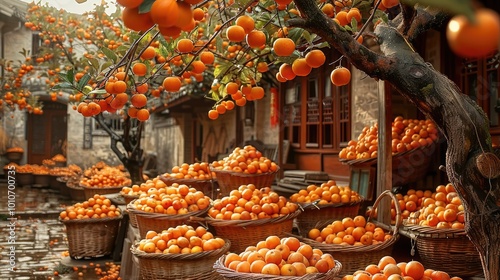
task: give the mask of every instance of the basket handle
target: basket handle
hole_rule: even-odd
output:
[[[401,209],[400,209],[398,201],[395,195],[389,190],[386,190],[380,194],[375,201],[372,208],[372,212],[371,210],[369,218],[375,218],[375,211],[383,198],[386,196],[388,196],[393,200],[396,212],[395,222],[395,226],[389,226],[394,230],[393,234],[397,233],[400,227],[402,222],[401,215]]]

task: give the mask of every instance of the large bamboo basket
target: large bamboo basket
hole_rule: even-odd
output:
[[[168,177],[161,175],[159,177],[163,182],[169,186],[175,183],[187,185],[196,189],[203,192],[206,195],[213,199],[217,198],[217,189],[218,189],[217,185],[216,180],[208,179],[209,180],[189,179],[180,179]]]
[[[297,218],[296,220],[300,235],[307,237],[308,232],[312,229],[316,227],[320,224],[329,223],[342,218],[347,217],[355,217],[359,212],[360,206],[363,200],[351,203],[341,203],[319,204],[314,203],[304,204],[299,204],[303,211]]]
[[[96,218],[69,220],[59,220],[65,225],[68,242],[69,253],[71,257],[75,259],[88,258],[95,258],[109,255],[113,252],[116,238],[118,233],[119,226],[123,216],[121,214],[120,216],[111,218]]]
[[[370,264],[377,263],[384,256],[391,255],[394,244],[399,238],[399,233],[398,231],[401,224],[401,211],[397,202],[397,198],[388,190],[382,193],[375,201],[370,215],[367,220],[389,231],[392,237],[384,241],[377,244],[362,246],[358,246],[331,244],[322,243],[308,238],[298,237],[301,241],[321,250],[325,253],[330,253],[334,258],[342,263],[342,271],[340,276],[344,276],[348,274],[352,274],[359,269],[363,269]],[[375,220],[373,216],[380,202],[385,197],[390,197],[395,203],[396,211],[396,225],[389,225],[383,224]]]
[[[175,227],[179,225],[192,223],[190,217],[196,217],[203,216],[208,212],[208,207],[205,209],[184,214],[174,215],[163,214],[157,213],[151,213],[135,209],[129,202],[130,208],[128,206],[127,209],[133,215],[136,220],[137,226],[141,238],[145,238],[148,231],[153,230],[157,232],[160,232],[171,227]]]
[[[211,168],[211,171],[215,173],[218,184],[220,191],[220,196],[228,196],[231,191],[237,189],[242,185],[254,184],[258,188],[267,187],[271,186],[279,169],[279,167],[276,171],[257,174],[252,174],[233,172],[234,171],[220,170]]]
[[[392,182],[393,186],[397,186],[404,185],[415,182],[424,177],[431,165],[432,156],[435,151],[437,146],[435,142],[426,146],[422,146],[408,151],[392,154]],[[341,159],[341,162],[355,167],[366,166],[376,166],[377,162],[377,158],[370,158],[366,159],[349,160]]]
[[[193,220],[207,223],[214,228],[216,236],[230,240],[232,244],[231,248],[231,252],[239,253],[244,251],[249,246],[257,244],[258,241],[264,240],[271,235],[276,235],[280,237],[288,236],[292,232],[294,219],[301,214],[301,210],[298,210],[293,213],[275,218],[268,218],[253,220],[227,220],[215,219],[208,217],[201,219],[191,218]]]
[[[282,276],[265,274],[257,273],[243,273],[237,272],[226,267],[224,265],[225,256],[221,256],[215,263],[213,267],[215,271],[225,279],[248,280],[321,280],[334,279],[339,274],[342,269],[342,265],[339,261],[335,260],[335,267],[331,269],[325,273],[316,273],[306,274],[302,276]]]
[[[483,271],[479,253],[473,244],[466,235],[464,229],[439,229],[432,227],[425,227],[417,225],[404,225],[400,230],[401,232],[405,231],[406,235],[415,241],[418,253],[423,263],[426,268],[437,269],[447,272],[448,274],[463,277],[469,277],[481,275]]]
[[[196,280],[201,279],[214,280],[219,278],[213,268],[215,261],[228,251],[231,245],[230,240],[225,240],[226,242],[222,248],[211,251],[206,251],[198,253],[182,254],[146,253],[137,249],[135,245],[131,247],[132,254],[137,257],[139,261],[139,266],[141,279],[150,280],[156,280],[160,279],[171,280],[185,279]]]

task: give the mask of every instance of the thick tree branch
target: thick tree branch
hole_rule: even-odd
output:
[[[296,6],[303,17],[302,19],[293,19],[286,22],[291,26],[303,28],[321,37],[342,54],[347,57],[352,65],[359,69],[361,69],[370,77],[383,79],[388,78],[385,76],[391,74],[387,71],[381,71],[380,68],[389,69],[394,62],[392,58],[378,54],[359,43],[355,40],[351,34],[338,25],[330,18],[323,13],[314,2],[307,0],[294,0]]]
[[[400,4],[401,10],[401,14],[403,18],[402,25],[399,29],[402,34],[406,36],[408,31],[410,28],[413,20],[416,14],[416,12],[413,5]]]
[[[404,34],[408,41],[412,41],[418,37],[421,34],[430,29],[437,29],[445,22],[449,15],[439,10],[434,10],[429,8],[417,7],[413,10],[413,14],[411,20],[411,24],[407,25],[406,21],[408,16],[404,14],[407,12],[404,12],[406,8],[403,9],[403,12],[394,18],[393,22],[397,25],[399,25],[398,29]]]

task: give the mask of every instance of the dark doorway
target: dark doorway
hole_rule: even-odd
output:
[[[28,158],[28,163],[33,164],[41,164],[44,159],[49,159],[57,154],[62,154],[66,157],[67,124],[67,105],[55,102],[43,101],[43,115],[28,114],[27,134]]]

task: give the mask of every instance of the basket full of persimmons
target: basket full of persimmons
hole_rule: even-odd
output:
[[[110,255],[113,251],[115,242],[122,217],[120,209],[111,203],[110,199],[97,194],[83,202],[79,202],[68,207],[60,213],[59,220],[65,225],[67,235],[69,251],[69,255],[75,259],[100,257]]]
[[[207,217],[200,219],[196,219],[207,223],[215,229],[215,233],[220,237],[229,239],[232,244],[232,252],[240,252],[252,244],[270,235],[285,236],[293,230],[293,221],[301,212],[297,204],[289,202],[286,198],[271,190],[269,187],[259,188],[252,184],[247,185],[241,185],[238,189],[231,191],[229,195],[213,201],[212,205],[208,211]]]
[[[363,215],[358,215],[354,217],[346,217],[322,224],[318,224],[315,228],[309,230],[307,238],[299,237],[301,241],[325,252],[332,254],[334,258],[340,261],[343,267],[342,272],[343,275],[352,273],[360,268],[372,263],[385,255],[390,255],[393,247],[399,236],[399,228],[401,224],[401,212],[398,206],[396,209],[396,218],[394,222],[383,223],[376,220],[378,206],[384,198],[389,198],[393,201],[397,201],[393,193],[389,191],[384,191],[375,201],[372,208],[368,213],[368,218]]]
[[[329,222],[346,217],[353,217],[358,214],[363,198],[357,192],[352,190],[349,186],[338,186],[334,180],[330,180],[319,185],[312,184],[290,196],[290,201],[298,204],[302,211],[301,215],[296,218],[299,232],[302,236],[306,237],[309,231],[319,223]]]
[[[253,146],[248,145],[243,148],[237,147],[226,157],[221,160],[215,161],[211,163],[210,168],[215,175],[222,196],[226,196],[229,195],[230,191],[235,189],[242,185],[253,184],[259,187],[270,187],[272,184],[279,169],[278,165],[265,156]]]
[[[127,205],[128,212],[134,214],[141,238],[144,238],[149,230],[154,230],[159,232],[166,228],[173,227],[178,225],[190,223],[190,217],[197,216],[204,216],[207,212],[209,208],[211,199],[202,192],[186,185],[173,184],[172,186],[158,188],[151,188],[145,193],[140,194],[139,198],[135,199]]]
[[[219,279],[213,269],[213,265],[215,261],[229,250],[231,244],[229,240],[214,236],[207,228],[200,226],[194,227],[190,225],[178,225],[178,226],[167,228],[161,231],[147,231],[147,236],[131,247],[132,254],[138,259],[141,279],[153,280],[162,279],[170,280],[185,279]]]
[[[256,279],[291,280],[313,280],[334,279],[338,275],[342,268],[342,264],[331,255],[302,242],[298,239],[294,237],[285,237],[281,238],[275,235],[271,235],[247,247],[240,253],[231,252],[219,258],[214,265],[214,270],[225,279],[252,280]]]

